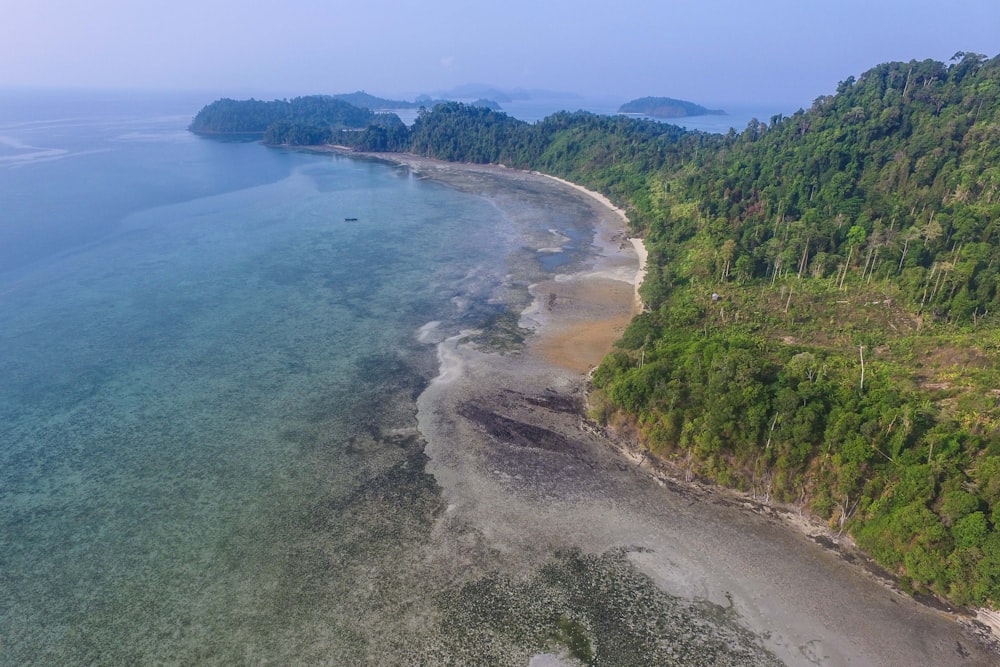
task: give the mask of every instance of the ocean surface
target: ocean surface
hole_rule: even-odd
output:
[[[497,316],[490,292],[501,279],[512,238],[500,210],[485,198],[459,192],[391,165],[203,139],[186,132],[186,124],[206,99],[6,91],[0,114],[0,665],[307,662],[357,633],[347,595],[363,577],[351,567],[366,562],[358,538],[388,506],[361,502],[400,465],[417,486],[408,501],[437,502],[415,438],[414,399],[437,372],[436,339]],[[411,540],[405,516],[391,517],[364,549],[396,549]]]
[[[438,342],[469,329],[508,330],[530,298],[528,286],[578,266],[592,254],[596,220],[590,199],[549,179],[466,173],[454,187],[394,164],[196,137],[185,128],[205,100],[201,96],[0,90],[0,665],[209,664],[526,664],[532,653],[568,644],[583,628],[567,616],[601,618],[611,598],[591,594],[582,571],[612,585],[623,610],[604,626],[602,642],[641,665],[653,650],[627,633],[668,607],[680,618],[670,632],[690,637],[701,603],[669,601],[618,552],[601,557],[553,554],[540,571],[492,545],[480,528],[450,514],[442,488],[427,471],[426,441],[417,426],[417,399],[439,372]],[[664,603],[634,607],[636,596]],[[720,637],[743,637],[738,630],[724,629]]]

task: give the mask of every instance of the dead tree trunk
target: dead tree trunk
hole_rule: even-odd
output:
[[[859,351],[861,367],[860,382],[859,388],[861,393],[863,394],[865,369],[864,362],[863,352],[864,346],[859,344]]]

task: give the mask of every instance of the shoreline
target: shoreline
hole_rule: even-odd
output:
[[[589,475],[563,471],[541,474],[535,469],[549,454],[520,451],[513,460],[494,461],[497,433],[489,419],[500,418],[563,434],[581,450],[573,456],[600,459],[598,470],[615,466],[637,485],[610,493],[620,502],[632,491],[644,497],[667,493],[704,505],[709,516],[722,507],[736,530],[753,515],[799,537],[791,560],[819,559],[865,591],[863,597],[887,609],[902,604],[909,610],[899,618],[918,616],[929,634],[971,635],[976,628],[967,617],[925,607],[855,561],[859,555],[833,538],[829,528],[789,509],[763,503],[722,488],[679,479],[668,468],[638,456],[623,437],[598,429],[583,416],[587,372],[600,361],[595,349],[580,359],[580,336],[606,345],[605,353],[621,335],[613,329],[621,319],[593,317],[615,299],[614,282],[632,287],[625,325],[642,307],[637,295],[647,257],[641,240],[622,238],[627,223],[624,213],[600,194],[555,177],[497,166],[454,164],[410,155],[357,153],[338,150],[329,151],[352,157],[375,159],[410,168],[420,176],[450,184],[449,173],[476,172],[516,179],[535,177],[555,181],[580,193],[610,214],[603,226],[618,226],[619,236],[606,235],[601,246],[595,233],[598,252],[610,252],[615,242],[635,252],[630,279],[623,280],[620,265],[608,271],[599,262],[583,273],[531,285],[532,302],[521,314],[522,325],[533,330],[522,355],[500,355],[482,352],[458,336],[438,344],[441,373],[418,400],[420,428],[427,441],[428,468],[445,491],[449,509],[474,524],[499,545],[512,544],[534,556],[565,543],[568,534],[571,543],[596,551],[628,543],[657,545],[629,559],[666,591],[736,606],[745,626],[770,638],[764,643],[786,661],[799,659],[820,645],[827,657],[816,664],[845,664],[878,656],[883,665],[887,657],[905,655],[906,641],[896,640],[891,648],[880,648],[881,630],[840,622],[839,636],[817,639],[808,635],[825,632],[829,614],[817,612],[815,605],[827,606],[830,595],[817,595],[815,603],[806,592],[830,574],[814,574],[789,591],[767,576],[750,584],[732,579],[724,565],[701,562],[698,550],[649,537],[637,541],[634,535],[668,527],[651,519],[657,512],[629,513],[627,518],[593,507],[573,508],[581,492],[593,506],[594,502],[579,486],[596,483]],[[579,517],[571,528],[547,520],[535,499],[540,495]],[[760,603],[761,590],[769,590],[788,604]],[[954,630],[929,628],[933,617],[947,618]],[[564,401],[574,406],[571,411],[538,409]],[[777,571],[809,572],[814,566],[792,564]],[[841,595],[844,615],[860,601]],[[599,285],[605,294],[588,305],[582,300],[597,293]],[[879,588],[883,595],[863,587],[859,579]],[[644,487],[641,478],[653,482],[656,492]],[[710,543],[713,537],[698,535],[698,543]],[[601,482],[617,489],[621,480]],[[606,462],[595,448],[612,455]],[[895,633],[905,636],[904,622]],[[683,540],[691,536],[682,531],[676,535]],[[469,404],[482,407],[470,414]],[[932,654],[916,653],[919,660]]]
[[[902,591],[896,578],[878,565],[869,555],[859,548],[850,536],[838,533],[819,519],[803,513],[802,508],[758,500],[745,493],[712,484],[693,483],[682,478],[677,469],[666,461],[654,460],[644,454],[640,456],[618,437],[608,434],[609,445],[639,468],[646,462],[652,478],[662,485],[682,484],[701,493],[730,495],[750,512],[779,516],[783,523],[850,562],[861,561],[865,570],[879,583],[894,593],[914,598],[926,607],[949,614],[957,623],[968,624],[973,620],[987,628],[990,634],[987,639],[1000,654],[1000,611],[986,608],[965,608],[953,606],[948,602],[932,596],[917,598]],[[628,237],[639,259],[639,265],[634,282],[634,315],[643,312],[644,305],[638,292],[647,271],[648,252],[641,237]],[[535,171],[531,171],[568,186],[592,198],[619,216],[625,229],[630,228],[626,212],[615,205],[604,195],[564,179]]]
[[[683,484],[702,493],[730,495],[744,506],[747,511],[779,516],[785,524],[850,562],[862,561],[865,570],[879,583],[894,593],[911,597],[929,608],[949,614],[957,623],[966,624],[974,620],[987,628],[991,635],[988,640],[1000,654],[1000,611],[986,608],[962,608],[933,596],[916,597],[902,591],[896,578],[878,565],[869,555],[859,548],[850,536],[838,533],[819,519],[803,513],[802,508],[758,500],[745,493],[712,484],[693,483],[680,477],[678,470],[666,461],[654,460],[644,454],[640,456],[618,437],[608,434],[609,444],[638,467],[647,462],[651,477],[664,486],[671,484]],[[648,252],[641,238],[629,237],[639,259],[639,267],[635,276],[634,314],[642,313],[644,305],[638,292],[646,273]],[[628,229],[629,223],[626,213],[602,194],[561,178],[533,171],[538,174],[557,181],[591,197],[620,217],[624,228]]]
[[[634,302],[633,309],[635,314],[642,313],[644,306],[639,291],[647,272],[648,252],[642,238],[631,236],[626,239],[633,247],[638,257],[639,262],[633,282],[634,286]],[[604,195],[583,186],[561,178],[536,171],[532,171],[528,173],[539,175],[554,180],[590,197],[617,215],[621,222],[623,230],[628,231],[630,226],[626,211],[616,206]]]

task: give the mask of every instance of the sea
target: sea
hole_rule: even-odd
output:
[[[419,601],[383,576],[412,544],[424,541],[442,502],[433,478],[426,475],[414,401],[437,373],[436,341],[503,315],[495,293],[518,246],[503,211],[486,197],[454,189],[387,162],[269,148],[252,141],[223,141],[195,136],[185,128],[206,99],[201,95],[17,89],[0,91],[0,665],[187,664],[364,664],[374,655],[369,620],[405,617],[410,639],[434,625]]]
[[[318,509],[359,489],[384,457],[388,468],[409,454],[396,442],[383,457],[371,434],[413,426],[412,401],[436,370],[435,349],[416,335],[428,322],[442,322],[443,332],[477,324],[494,309],[477,289],[502,275],[506,233],[496,206],[382,163],[269,149],[253,142],[224,142],[196,137],[185,128],[204,100],[155,95],[19,93],[0,106],[0,556],[0,662],[5,664],[198,663],[201,656],[228,664],[254,649],[262,659],[302,658],[309,649],[281,636],[297,616],[328,616],[314,595],[292,593],[313,585]]]

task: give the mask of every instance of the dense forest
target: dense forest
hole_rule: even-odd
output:
[[[365,146],[367,150],[390,150],[381,145],[381,131],[388,131],[391,138],[401,126],[405,136],[406,128],[395,114],[387,112],[373,112],[372,109],[389,109],[422,108],[450,103],[442,101],[409,102],[376,97],[361,91],[347,94],[307,96],[273,101],[220,99],[203,107],[189,126],[189,130],[197,134],[262,137],[264,144],[298,146],[321,145],[340,140],[356,147]],[[479,99],[471,106],[499,110],[499,105],[491,100]],[[351,135],[370,128],[375,131],[363,140]],[[398,139],[399,148],[404,148],[407,140],[403,137]]]
[[[726,113],[721,110],[712,110],[700,105],[687,101],[666,97],[644,97],[629,101],[619,108],[619,113],[628,113],[641,114],[657,118],[675,118],[704,115],[722,115]]]
[[[200,134],[217,135],[247,135],[262,136],[267,144],[314,145],[330,142],[333,131],[345,128],[363,129],[373,121],[373,113],[366,108],[360,108],[335,97],[318,95],[273,101],[220,99],[202,108],[189,126],[190,131]]]
[[[334,141],[367,150],[407,151],[447,160],[502,164],[557,175],[604,193],[624,209],[649,250],[648,274],[641,291],[646,307],[594,375],[593,416],[630,435],[652,455],[671,462],[686,473],[740,489],[766,500],[796,503],[845,532],[912,590],[935,593],[959,604],[1000,606],[1000,217],[1000,59],[959,52],[948,65],[933,60],[887,63],[839,83],[836,93],[816,99],[810,109],[749,123],[744,130],[713,136],[647,120],[562,112],[530,125],[491,110],[450,102],[421,113],[411,128],[385,121],[362,132],[339,132]]]
[[[649,215],[640,222],[652,259],[644,294],[650,309],[636,320],[594,379],[604,394],[603,418],[633,423],[649,450],[680,462],[690,471],[765,497],[798,502],[847,531],[882,564],[917,589],[928,588],[959,603],[1000,604],[1000,456],[997,312],[1000,308],[1000,60],[960,52],[949,66],[933,61],[885,64],[840,84],[835,95],[818,98],[809,110],[754,123],[694,153],[682,167],[660,172]]]

